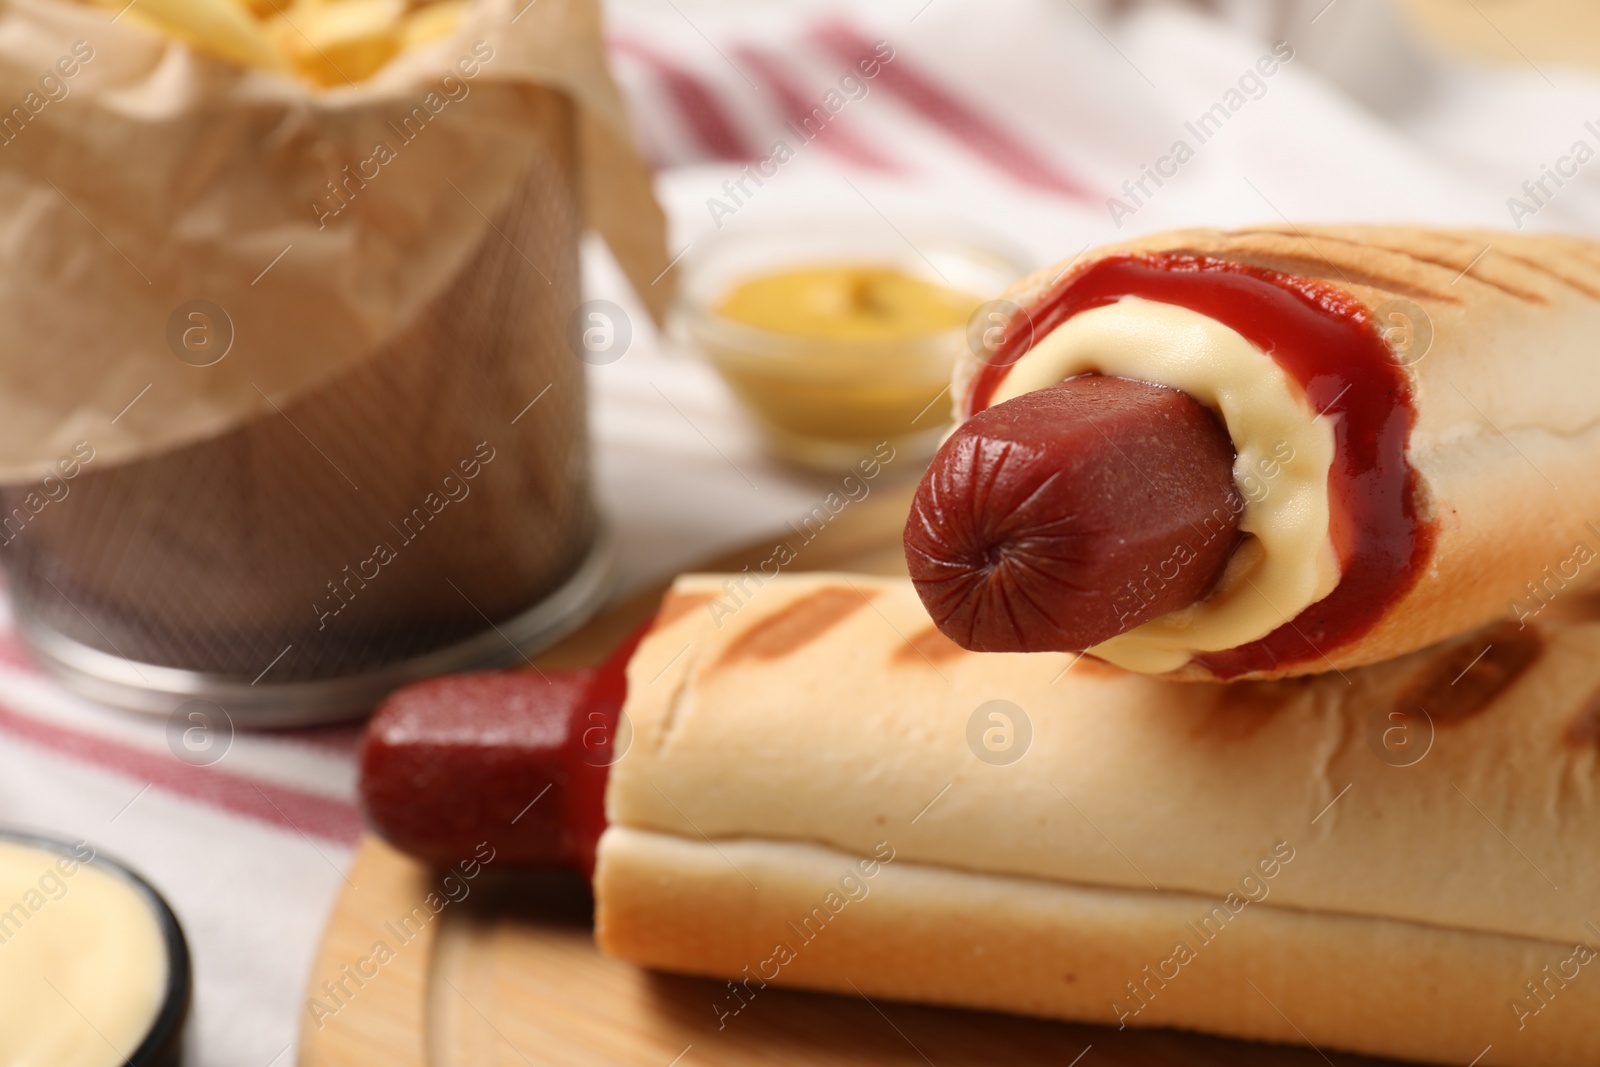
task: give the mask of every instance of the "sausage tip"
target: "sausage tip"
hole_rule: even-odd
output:
[[[1233,445],[1218,416],[1185,393],[1166,387],[1117,377],[1086,375],[993,406],[968,419],[940,448],[916,491],[903,537],[908,567],[921,599],[941,631],[968,650],[991,652],[1080,651],[1206,597],[1221,576],[1238,542],[1243,501],[1232,479]]]

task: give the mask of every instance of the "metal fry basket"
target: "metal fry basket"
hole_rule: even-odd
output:
[[[583,364],[567,347],[565,323],[579,301],[578,232],[571,107],[554,108],[565,134],[549,140],[565,150],[536,152],[528,173],[453,283],[387,347],[353,369],[219,437],[112,468],[84,470],[61,499],[34,513],[26,506],[30,485],[0,490],[4,559],[21,636],[65,684],[93,698],[142,711],[168,713],[190,698],[215,702],[241,725],[289,725],[359,715],[399,683],[438,671],[511,663],[579,624],[608,589],[611,551],[591,501]]]

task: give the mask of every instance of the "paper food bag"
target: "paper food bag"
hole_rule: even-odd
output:
[[[584,217],[605,235],[653,312],[667,301],[662,223],[602,59],[597,10],[589,0],[474,0],[454,33],[402,54],[362,84],[319,91],[271,70],[242,70],[100,10],[60,0],[18,0],[0,8],[0,103],[0,183],[0,486],[0,546],[20,635],[58,678],[92,698],[165,714],[197,694],[249,723],[280,724],[359,714],[391,687],[420,674],[512,661],[578,622],[604,592],[605,543],[591,497],[582,356],[569,340],[580,301],[578,246]]]
[[[403,53],[362,84],[320,91],[271,70],[237,68],[106,11],[59,0],[8,0],[0,9],[0,464],[0,483],[31,482],[56,469],[87,441],[97,470],[190,444],[273,412],[389,345],[453,283],[518,193],[549,116],[552,90],[575,105],[582,214],[605,236],[653,314],[667,301],[663,223],[631,143],[620,99],[605,69],[597,6],[588,0],[476,0],[450,35]],[[558,265],[516,248],[528,268],[549,275]]]

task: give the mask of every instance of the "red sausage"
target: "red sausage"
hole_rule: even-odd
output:
[[[609,765],[621,756],[617,726],[625,691],[625,666],[644,631],[640,629],[598,668],[561,672],[506,671],[446,676],[410,685],[392,694],[370,720],[361,747],[359,792],[368,821],[378,834],[401,850],[438,865],[447,867],[473,855],[481,842],[493,846],[497,865],[570,867],[591,876],[597,841],[605,826],[603,799]]]
[[[966,649],[989,652],[1078,651],[1204,598],[1219,579],[1240,538],[1236,527],[1244,504],[1232,480],[1233,445],[1214,413],[1180,391],[1123,378],[1087,375],[995,405],[971,417],[942,445],[916,491],[904,538],[907,561],[917,592],[941,631]]]

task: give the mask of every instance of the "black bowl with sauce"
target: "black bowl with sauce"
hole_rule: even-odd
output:
[[[149,910],[159,934],[166,960],[165,987],[161,994],[157,1010],[139,1043],[126,1054],[125,1067],[178,1067],[182,1057],[183,1036],[192,997],[192,968],[188,945],[180,923],[167,901],[152,885],[128,866],[93,849],[87,860],[80,851],[86,844],[18,830],[0,828],[0,844],[11,844],[66,858],[126,883]]]

